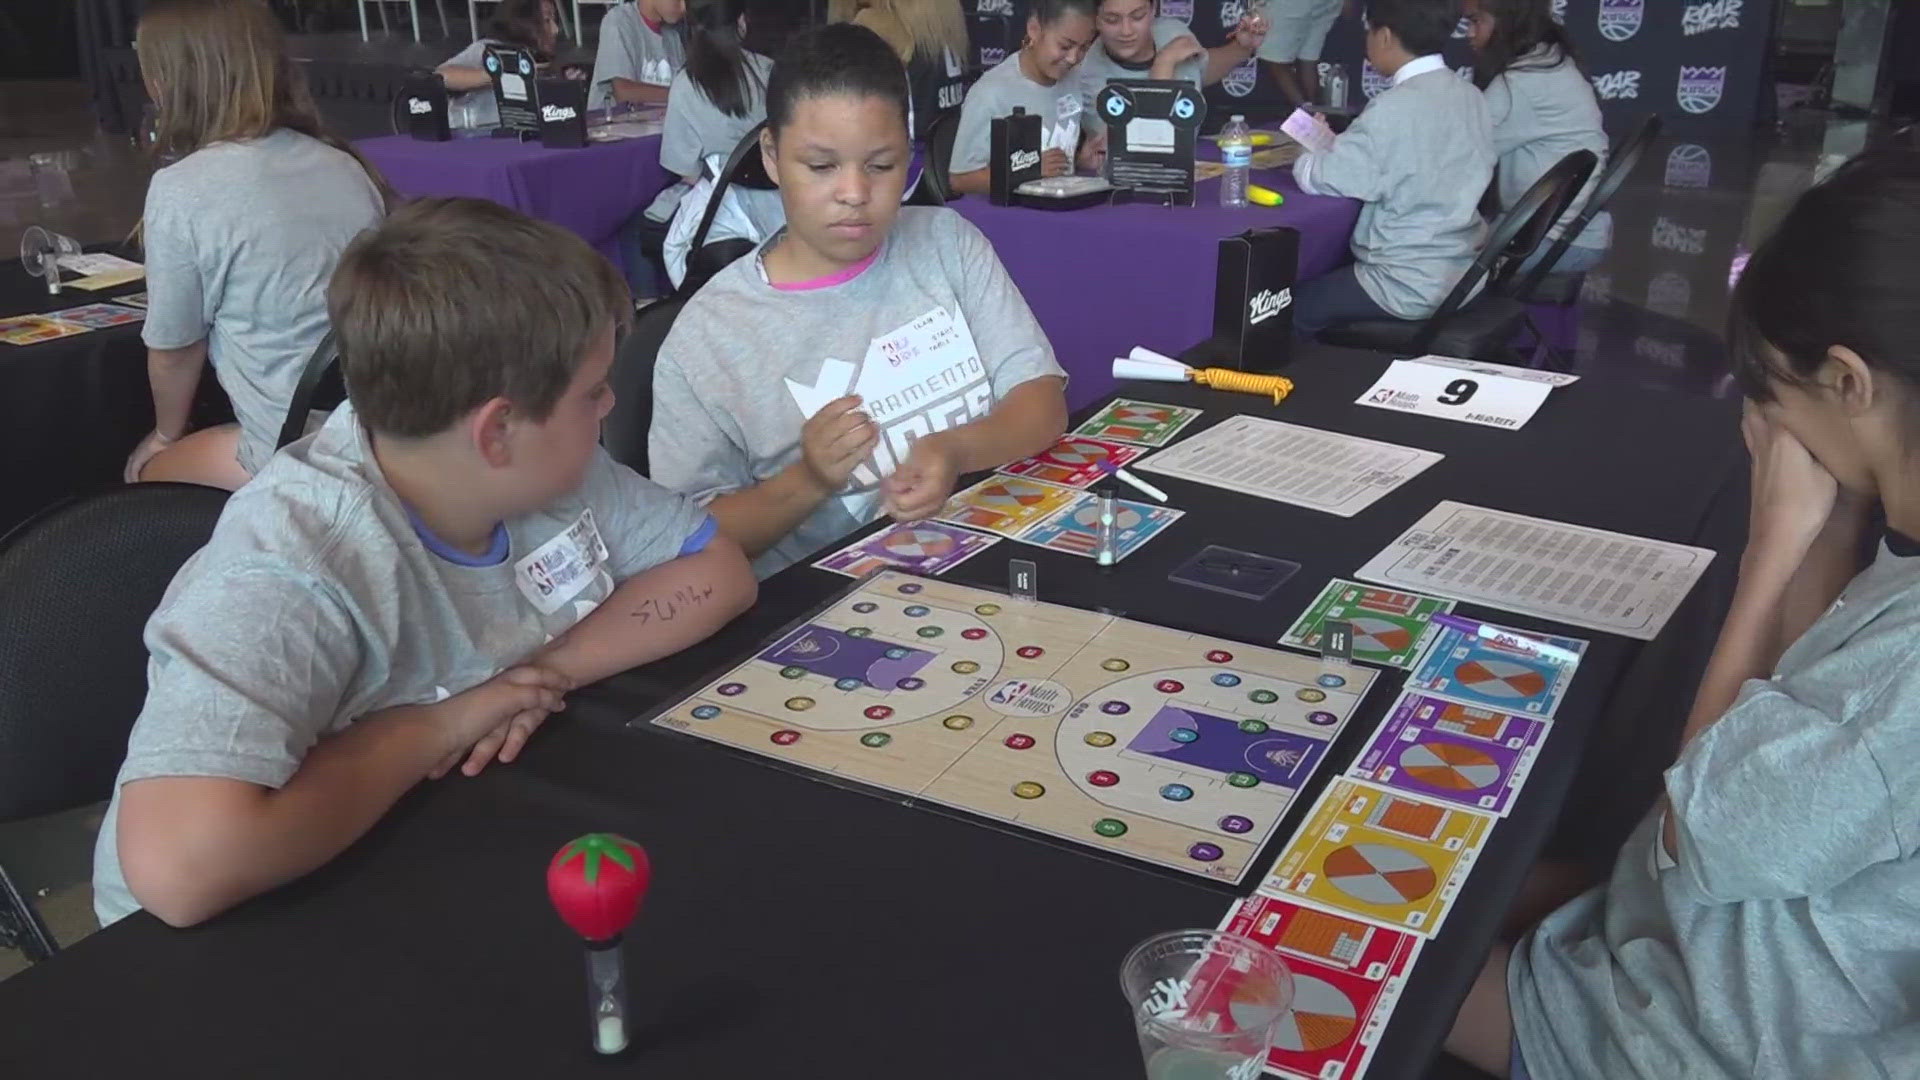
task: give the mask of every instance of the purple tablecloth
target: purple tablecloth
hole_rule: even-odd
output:
[[[440,143],[416,140],[406,136],[386,136],[359,141],[356,145],[403,196],[450,195],[483,197],[575,231],[619,266],[618,237],[621,226],[675,179],[659,164],[659,136],[594,143],[582,149],[548,149],[538,144],[484,137],[462,138]]]
[[[1255,182],[1285,194],[1285,204],[1276,208],[1222,209],[1218,204],[1218,180],[1200,183],[1194,207],[1171,208],[1134,204],[1055,212],[992,205],[985,196],[968,196],[951,205],[985,233],[1041,323],[1070,377],[1069,400],[1075,408],[1112,393],[1111,360],[1139,344],[1172,355],[1210,336],[1219,239],[1257,227],[1288,226],[1301,232],[1299,281],[1318,276],[1350,260],[1348,243],[1360,209],[1356,201],[1303,194],[1288,169],[1254,171]]]

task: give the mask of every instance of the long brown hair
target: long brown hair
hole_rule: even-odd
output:
[[[948,49],[957,57],[967,53],[968,37],[964,16],[958,0],[829,0],[829,21],[851,21],[875,31],[907,62],[915,53],[935,59]]]
[[[259,0],[162,0],[149,6],[139,20],[135,46],[148,92],[154,99],[157,127],[152,151],[162,158],[181,158],[213,143],[261,138],[280,128],[291,129],[347,153],[356,160],[390,204],[393,194],[381,175],[351,145],[326,130],[311,99],[304,77],[287,54],[283,32],[274,14]]]

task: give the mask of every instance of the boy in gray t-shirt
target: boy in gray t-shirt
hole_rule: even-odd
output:
[[[617,101],[639,104],[664,104],[671,82],[685,64],[684,40],[680,28],[686,9],[685,0],[630,0],[608,10],[602,20],[588,103],[590,109],[605,109]]]
[[[909,157],[906,75],[891,48],[867,29],[843,22],[799,35],[776,64],[769,85],[765,149],[783,198],[789,227],[754,254],[740,259],[704,285],[680,313],[656,360],[649,461],[656,480],[708,503],[723,532],[741,542],[764,577],[885,513],[904,521],[930,516],[942,506],[960,475],[1037,453],[1065,429],[1064,375],[1030,311],[979,230],[947,208],[900,208]]]
[[[679,650],[703,638],[753,602],[756,588],[743,555],[698,507],[613,462],[596,446],[615,334],[631,307],[618,273],[573,234],[480,199],[426,199],[411,204],[347,249],[328,295],[352,398],[318,432],[281,452],[229,504],[208,544],[179,571],[147,627],[149,690],[95,851],[95,908],[104,924],[144,907],[171,924],[189,925],[316,868],[347,847],[415,783],[458,767],[471,776],[495,759],[509,762],[566,690]]]

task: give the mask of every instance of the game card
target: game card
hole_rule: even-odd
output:
[[[1201,410],[1191,408],[1125,399],[1116,399],[1099,414],[1076,428],[1073,434],[1157,447],[1166,445],[1186,426],[1201,414]]]
[[[1082,496],[1077,490],[1021,477],[993,476],[954,495],[936,517],[940,520],[1016,538],[1021,531],[1061,510]]]
[[[1421,947],[1421,938],[1259,894],[1237,901],[1219,928],[1253,939],[1280,954],[1293,974],[1294,1001],[1275,1031],[1267,1060],[1269,1074],[1306,1080],[1351,1080],[1361,1075],[1378,1042]]]
[[[0,342],[16,345],[27,345],[88,332],[87,328],[54,320],[41,315],[27,315],[0,319]]]
[[[1452,611],[1453,601],[1418,594],[1333,579],[1280,642],[1312,650],[1320,649],[1324,624],[1328,619],[1350,622],[1353,632],[1352,659],[1401,668],[1411,668],[1440,628],[1430,621],[1433,614]]]
[[[812,565],[819,568],[853,577],[861,577],[882,566],[899,566],[922,574],[935,575],[960,564],[999,541],[998,537],[986,535],[937,521],[923,521],[895,525],[854,542]]]
[[[1099,496],[1087,494],[1049,518],[1026,529],[1015,537],[1019,541],[1090,558],[1098,555]],[[1184,511],[1169,507],[1115,499],[1115,562],[1123,559],[1184,515]]]
[[[1441,628],[1423,659],[1413,668],[1405,687],[1469,705],[1510,713],[1549,719],[1554,714],[1575,674],[1578,665],[1564,664],[1451,628]],[[1529,630],[1500,627],[1515,635],[1534,639],[1583,655],[1587,641],[1538,633]]]
[[[1427,798],[1505,816],[1528,775],[1550,725],[1541,720],[1475,709],[1413,693],[1403,694],[1347,774],[1352,777]]]
[[[1379,925],[1429,936],[1438,930],[1496,819],[1489,815],[1444,805],[1341,778],[1332,781],[1298,832],[1284,848],[1260,887],[1261,892],[1352,915]]]
[[[122,306],[116,303],[97,303],[50,313],[47,318],[92,330],[140,322],[145,319],[145,312],[140,309]]]
[[[113,298],[112,303],[144,309],[148,307],[148,293],[143,291]]]
[[[1083,490],[1107,474],[1102,468],[1103,462],[1119,468],[1147,452],[1141,447],[1070,435],[1065,436],[1041,454],[1005,465],[998,471],[1008,474],[1028,477]]]

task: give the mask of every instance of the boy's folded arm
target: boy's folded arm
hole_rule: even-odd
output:
[[[679,557],[628,578],[596,609],[548,647],[533,662],[556,671],[580,686],[677,652],[704,639],[751,606],[757,598],[757,581],[739,545],[727,535],[724,521],[721,529],[699,553]]]

